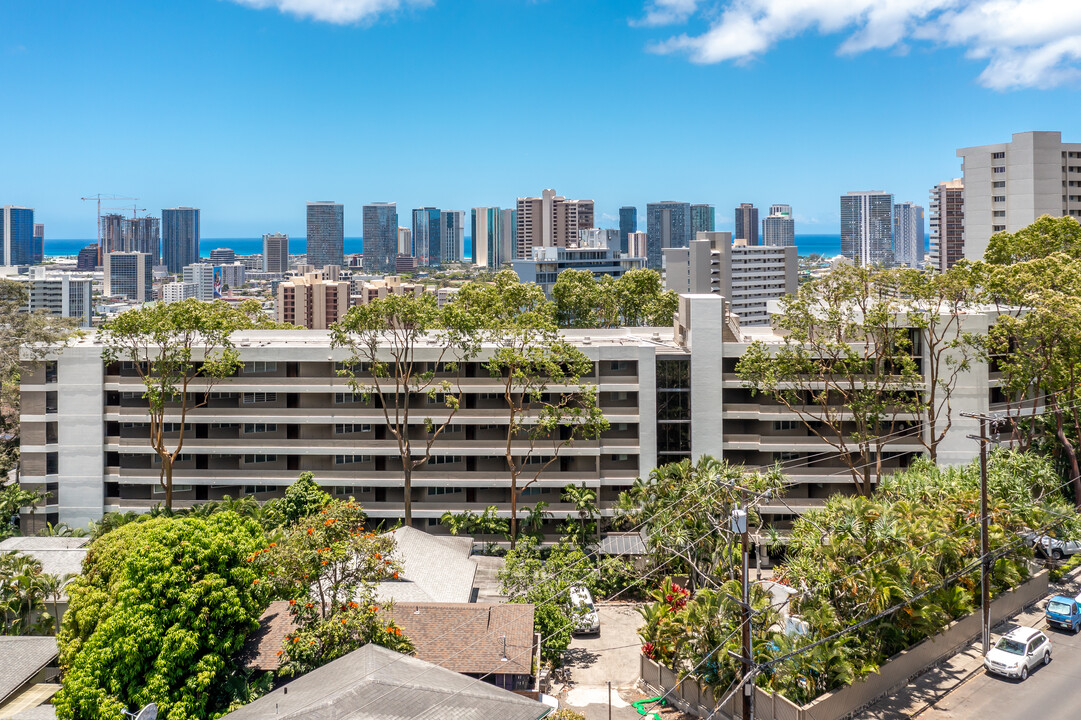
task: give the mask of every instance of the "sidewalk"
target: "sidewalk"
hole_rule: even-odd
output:
[[[904,688],[852,715],[853,720],[903,720],[914,717],[933,705],[972,677],[983,671],[981,642],[977,639],[963,650],[917,677]],[[992,628],[992,637],[1003,634],[1015,627],[1022,626],[1045,628],[1044,609],[1045,604],[1043,600]],[[1050,586],[1049,596],[1059,594],[1075,596],[1081,588],[1081,567]]]

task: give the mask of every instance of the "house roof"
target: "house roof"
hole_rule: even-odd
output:
[[[82,563],[87,551],[85,547],[91,538],[80,537],[26,536],[9,538],[0,542],[0,553],[13,551],[32,557],[42,564],[42,572],[61,577],[65,575],[79,575],[82,571]]]
[[[49,665],[57,658],[58,652],[57,642],[55,636],[0,636],[0,706],[16,692],[33,679],[41,670]]]
[[[645,542],[640,532],[612,532],[607,534],[602,538],[597,550],[598,554],[618,556],[639,556],[647,554]]]
[[[472,674],[532,674],[532,653],[534,630],[534,606],[529,604],[425,603],[406,603],[398,602],[386,614],[402,628],[404,635],[412,641],[418,658],[456,672]],[[504,649],[503,636],[506,636],[506,661],[502,660]]]
[[[398,580],[382,582],[376,587],[376,596],[384,602],[415,603],[439,602],[448,603],[466,603],[471,600],[473,584],[477,566],[470,558],[472,547],[472,539],[429,535],[422,531],[406,526],[392,531],[396,544],[395,555],[404,568]]]
[[[540,703],[432,664],[373,645],[367,645],[311,672],[225,716],[224,720],[263,720],[271,717],[282,720],[431,720],[451,718],[455,720],[537,720],[550,712],[550,708]]]
[[[276,601],[271,603],[259,619],[259,628],[248,636],[240,655],[240,661],[246,668],[267,671],[276,671],[279,666],[279,651],[283,649],[285,636],[292,632],[295,627],[287,601]]]
[[[57,716],[55,706],[48,704],[44,704],[36,707],[27,709],[20,712],[13,716],[11,720],[56,720]]]

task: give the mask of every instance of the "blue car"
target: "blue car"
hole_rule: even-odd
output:
[[[1067,630],[1076,633],[1081,627],[1081,595],[1073,598],[1065,596],[1053,596],[1048,602],[1045,613],[1047,621],[1049,626]]]

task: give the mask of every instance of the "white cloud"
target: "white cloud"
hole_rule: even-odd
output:
[[[409,5],[422,6],[430,5],[435,0],[230,0],[233,2],[258,9],[275,8],[281,12],[294,15],[298,17],[337,24],[350,24],[370,20],[379,14],[392,12]]]
[[[689,18],[697,10],[698,0],[651,0],[645,7],[645,16],[639,20],[632,20],[631,24],[636,26],[655,27],[685,23]]]
[[[727,0],[716,7],[709,29],[698,35],[681,34],[650,46],[651,51],[662,53],[683,53],[695,63],[742,62],[764,53],[778,42],[811,31],[823,34],[848,33],[837,51],[842,54],[855,54],[878,49],[906,50],[911,41],[964,48],[969,57],[987,61],[978,81],[987,87],[1003,90],[1025,87],[1054,87],[1081,78],[1081,0],[843,0]],[[647,17],[659,5],[655,1],[647,6]]]

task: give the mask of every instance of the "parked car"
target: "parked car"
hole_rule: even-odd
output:
[[[1073,598],[1059,595],[1053,597],[1049,600],[1045,611],[1045,615],[1049,626],[1069,630],[1075,633],[1081,628],[1081,594]]]
[[[569,592],[571,610],[577,616],[577,624],[574,630],[575,634],[600,634],[599,614],[595,608],[590,591],[582,586],[572,586]]]
[[[993,648],[985,655],[984,666],[988,672],[1022,680],[1027,678],[1030,671],[1040,664],[1048,664],[1051,660],[1051,644],[1046,635],[1037,629],[1026,627],[1020,627],[1003,636]]]
[[[1081,541],[1071,540],[1064,540],[1045,535],[1039,535],[1029,532],[1020,534],[1022,538],[1039,553],[1056,561],[1081,552]]]

